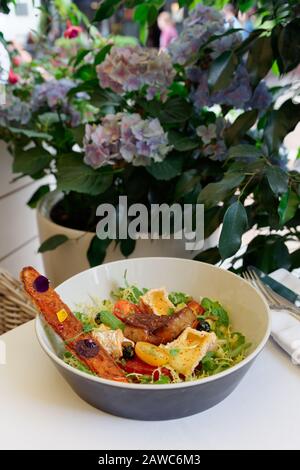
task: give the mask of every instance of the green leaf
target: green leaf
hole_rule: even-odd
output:
[[[92,92],[99,87],[99,82],[97,78],[93,78],[95,79],[87,80],[79,85],[70,89],[67,95],[68,96],[70,97],[75,95],[80,92]]]
[[[272,190],[275,195],[281,194],[286,192],[287,190],[289,178],[288,173],[281,169],[280,167],[276,166],[268,166],[267,170],[266,171],[266,175],[270,186]]]
[[[198,170],[192,169],[183,173],[179,178],[177,182],[175,187],[174,198],[176,200],[178,200],[185,195],[191,192],[195,187],[200,180],[200,176],[197,171]]]
[[[37,138],[45,140],[51,140],[52,138],[53,137],[49,134],[31,130],[18,128],[8,126],[7,129],[11,132],[17,134],[23,135],[30,138]]]
[[[36,208],[39,201],[42,197],[50,191],[50,186],[48,185],[42,185],[37,189],[27,203],[27,205],[31,208]]]
[[[74,78],[80,79],[84,81],[88,81],[94,79],[98,78],[97,77],[96,71],[94,65],[90,64],[85,64],[80,67],[80,68],[76,70],[74,74],[73,73]]]
[[[291,262],[291,269],[298,269],[300,265],[300,249],[296,250],[290,254]]]
[[[237,189],[238,187],[244,179],[245,175],[237,173],[231,173],[229,172],[224,175],[223,179],[218,182],[214,183],[210,183],[202,189],[200,193],[198,198],[198,202],[205,204],[206,209],[215,206],[218,202],[223,201],[230,195],[232,194],[233,190]]]
[[[100,265],[104,260],[106,255],[106,251],[108,247],[112,240],[107,238],[108,239],[103,240],[99,239],[96,234],[92,239],[87,252],[87,256],[90,266],[92,267]]]
[[[59,117],[58,113],[54,112],[45,112],[47,113],[40,114],[38,115],[38,119],[44,127],[48,127],[59,122]],[[51,139],[46,139],[49,140]]]
[[[150,6],[148,4],[142,3],[135,8],[133,19],[137,22],[142,23],[142,24],[147,22],[147,19]]]
[[[291,265],[290,256],[288,249],[284,242],[283,238],[279,235],[257,235],[249,244],[243,258],[243,266],[245,267],[250,265],[258,267],[262,272],[269,273],[281,268],[289,269]]]
[[[210,248],[206,250],[201,252],[194,257],[194,260],[211,264],[215,265],[216,264],[221,260],[221,255],[220,257],[219,249],[216,247],[212,248]]]
[[[176,131],[172,130],[171,129],[168,133],[168,140],[171,145],[176,149],[174,150],[183,151],[187,151],[199,148],[200,144],[200,143],[199,139],[196,139],[192,137],[186,136]]]
[[[25,151],[18,148],[15,149],[13,168],[13,173],[21,173],[25,175],[32,175],[36,174],[40,172],[49,166],[53,158],[46,150],[41,147],[36,147]]]
[[[300,202],[300,197],[294,191],[290,190],[288,190],[281,198],[278,209],[278,213],[280,218],[281,227],[282,226],[287,222],[293,218],[299,206]]]
[[[229,258],[235,254],[239,249],[241,245],[241,240],[242,236],[248,228],[248,220],[246,211],[244,207],[240,201],[237,201],[229,206],[229,207],[225,213],[223,223],[222,229],[219,242],[219,249],[221,256],[223,260]]]
[[[222,326],[222,325],[227,327],[229,324],[229,319],[228,315],[226,311],[221,305],[219,302],[211,300],[212,299],[207,298],[203,298],[201,302],[201,306],[206,310],[206,313],[208,313],[213,316],[216,317],[218,326]]]
[[[66,235],[62,234],[58,234],[53,236],[52,236],[43,242],[40,246],[38,250],[39,253],[43,253],[47,251],[51,251],[54,250],[61,245],[69,240],[69,239]]]
[[[245,12],[254,6],[255,6],[256,2],[256,0],[239,0],[238,3],[239,9],[241,12]]]
[[[120,240],[120,250],[123,256],[127,257],[131,255],[133,252],[135,248],[136,244],[136,240],[133,239],[129,237],[128,238],[124,240]]]
[[[74,63],[75,68],[84,58],[90,51],[90,49],[82,49],[80,50],[79,50],[75,58]]]
[[[249,72],[252,85],[257,85],[268,73],[272,67],[274,59],[272,45],[270,36],[264,36],[256,39],[256,40],[251,47],[249,52],[246,66]]]
[[[59,156],[57,163],[57,186],[59,190],[66,191],[75,191],[86,194],[95,195],[101,194],[111,186],[113,181],[113,173],[109,168],[108,172],[104,169],[95,170],[83,162],[83,155],[74,153],[72,154],[67,154]]]
[[[181,156],[168,156],[161,162],[154,163],[146,167],[147,171],[155,178],[158,180],[163,180],[167,181],[172,179],[180,174],[182,170],[182,166],[183,162]]]
[[[102,48],[97,54],[95,57],[94,63],[95,65],[99,65],[101,63],[105,60],[106,56],[110,51],[113,45],[112,44],[108,44]]]
[[[241,144],[230,147],[228,154],[228,158],[234,158],[232,159],[243,158],[260,158],[263,154],[262,150],[261,150],[253,145],[245,144]]]
[[[188,295],[184,293],[180,292],[171,292],[168,296],[169,300],[176,306],[180,304],[185,304],[191,300],[191,297]]]
[[[285,102],[278,110],[274,110],[268,115],[268,119],[264,131],[264,138],[269,149],[271,153],[277,153],[280,146],[281,146],[282,142],[287,134],[294,130],[294,129],[300,120],[300,104],[294,104],[291,99]]]
[[[204,215],[204,235],[205,239],[209,237],[221,224],[223,220],[224,211],[225,211],[224,207],[217,206],[209,209],[205,210]]]
[[[212,63],[209,70],[208,79],[208,84],[212,92],[216,92],[221,90],[227,87],[230,83],[233,77],[234,72],[238,62],[237,56],[233,52],[229,51],[225,51],[216,59]]]
[[[142,44],[143,45],[145,46],[147,42],[148,38],[149,30],[148,24],[146,23],[144,23],[140,25],[139,32],[139,37]]]
[[[193,112],[193,109],[191,104],[181,97],[173,96],[167,100],[160,110],[159,115],[159,120],[163,123],[168,123],[168,124],[184,122],[190,118]]]
[[[236,119],[232,125],[225,130],[225,139],[228,145],[231,145],[240,141],[241,139],[246,133],[255,123],[257,119],[258,114],[258,110],[250,110],[252,111],[247,111],[242,114]]]
[[[286,25],[281,31],[278,36],[277,49],[280,58],[277,62],[281,73],[287,73],[291,71],[299,65],[300,61],[300,18],[295,18]]]
[[[94,19],[93,17],[93,22],[99,22],[105,19],[110,17],[114,14],[121,3],[121,0],[102,0],[99,8],[96,13]]]

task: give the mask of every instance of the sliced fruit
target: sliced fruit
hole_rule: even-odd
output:
[[[136,355],[143,361],[147,364],[158,367],[162,366],[168,363],[169,359],[169,355],[167,351],[157,346],[147,342],[140,341],[136,343],[135,350]]]

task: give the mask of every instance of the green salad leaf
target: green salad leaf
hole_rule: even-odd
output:
[[[171,292],[168,296],[169,300],[176,306],[180,304],[185,304],[192,299],[191,298],[189,295],[181,292]]]
[[[206,310],[205,315],[207,318],[208,314],[216,318],[216,322],[217,326],[223,326],[227,327],[229,324],[229,318],[227,313],[225,309],[221,306],[219,302],[210,300],[209,298],[203,298],[201,304],[202,307]]]

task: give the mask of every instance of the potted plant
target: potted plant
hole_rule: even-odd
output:
[[[295,1],[278,10],[279,2],[263,2],[259,12],[261,25],[244,41],[239,31],[229,28],[219,11],[199,4],[190,9],[179,38],[172,43],[168,51],[159,51],[140,46],[118,47],[111,43],[97,44],[81,50],[67,63],[72,71],[72,85],[69,80],[70,68],[61,78],[33,86],[30,93],[31,119],[14,129],[2,128],[2,132],[8,132],[14,157],[14,171],[38,178],[50,173],[55,177],[59,193],[45,197],[40,206],[40,218],[45,216],[52,200],[50,213],[52,232],[47,240],[43,228],[41,251],[59,249],[48,253],[58,272],[86,253],[91,266],[107,260],[115,244],[109,239],[101,240],[94,234],[97,222],[96,209],[101,203],[111,202],[117,207],[120,195],[126,195],[129,203],[201,203],[205,204],[205,238],[222,227],[219,244],[194,255],[196,259],[214,263],[230,258],[233,269],[241,269],[249,263],[269,272],[279,267],[292,268],[299,265],[300,250],[289,253],[287,241],[299,241],[300,175],[295,171],[287,171],[286,157],[282,143],[285,135],[294,129],[300,118],[300,106],[293,97],[285,98],[278,108],[278,96],[285,91],[279,87],[268,89],[265,79],[270,70],[282,74],[294,69],[299,64],[299,11]],[[135,19],[140,23],[141,37],[145,42],[148,23],[153,22],[162,3],[152,0],[142,4],[131,0],[125,4],[135,7]],[[129,238],[117,241],[117,247],[125,257],[136,253],[137,242]],[[100,21],[111,15],[122,3],[117,2],[109,9],[109,0],[101,2],[95,20]],[[243,252],[239,251],[243,235],[250,229],[256,229],[255,236]],[[49,189],[42,186],[30,201],[32,205]],[[240,9],[248,8],[252,2],[241,2]],[[65,252],[67,261],[61,260]],[[65,229],[76,231],[68,234]]]

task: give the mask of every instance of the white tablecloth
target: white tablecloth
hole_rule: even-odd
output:
[[[95,409],[80,399],[66,383],[41,349],[35,336],[33,321],[0,336],[0,341],[4,341],[6,348],[6,365],[0,365],[0,449],[159,449],[300,449],[300,366],[293,365],[290,358],[271,338],[264,350],[234,392],[220,404],[203,413],[179,420],[155,422],[148,422],[129,420],[112,416]]]

